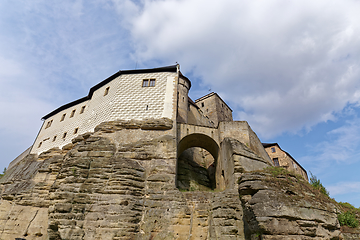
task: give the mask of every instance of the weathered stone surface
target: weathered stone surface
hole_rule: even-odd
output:
[[[244,173],[239,180],[239,192],[244,211],[245,229],[247,238],[252,239],[256,236],[260,236],[264,239],[341,239],[340,226],[337,218],[335,206],[328,198],[313,190],[308,183],[301,178],[291,174],[274,176],[266,172],[256,172],[252,173]]]
[[[269,165],[262,158],[257,156],[250,148],[234,139],[228,138],[224,140],[227,151],[221,153],[222,162],[205,158],[201,160],[187,159],[185,164],[179,167],[175,132],[172,122],[162,119],[158,121],[151,120],[141,121],[120,121],[104,123],[97,128],[95,133],[86,133],[74,139],[71,144],[62,149],[52,149],[37,156],[29,155],[22,160],[15,163],[0,181],[1,198],[0,203],[0,239],[13,239],[17,238],[36,239],[134,239],[142,240],[155,239],[211,239],[237,239],[241,240],[256,239],[260,233],[263,239],[339,239],[339,228],[332,205],[310,192],[299,190],[295,185],[297,179],[293,176],[289,176],[293,184],[284,184],[280,181],[289,181],[287,175],[274,178],[265,173],[249,173],[249,171],[261,169]],[[176,188],[176,177],[180,177],[178,169],[190,167],[189,169],[194,180],[209,191],[195,191],[183,192]],[[223,169],[215,174],[223,176],[224,191],[213,190],[213,178],[208,170],[213,161]],[[240,197],[237,188],[239,175],[241,179],[239,186]]]

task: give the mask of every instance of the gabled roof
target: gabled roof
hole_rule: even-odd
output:
[[[179,65],[171,65],[173,66],[168,66],[164,67],[147,69],[123,70],[121,70],[104,80],[91,88],[88,95],[87,96],[74,101],[64,105],[56,109],[43,117],[42,116],[42,120],[45,120],[54,115],[64,110],[81,103],[91,99],[94,92],[95,91],[113,80],[118,77],[122,74],[139,74],[144,73],[165,72],[177,72],[177,66]],[[180,73],[180,75],[188,81],[189,81],[191,87],[191,83],[189,79],[184,76]]]
[[[300,164],[287,152],[282,149],[281,148],[278,144],[279,143],[262,143],[262,144],[264,148],[268,148],[271,147],[276,146],[282,151],[288,155],[296,164],[297,162],[298,167],[299,165],[300,167],[307,175],[307,171],[300,165],[302,164]]]
[[[199,102],[205,99],[215,95],[216,96],[231,110],[231,112],[233,111],[227,104],[217,93],[213,92],[212,92],[208,94],[195,100],[195,103]]]

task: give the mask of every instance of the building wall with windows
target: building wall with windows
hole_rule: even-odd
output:
[[[213,123],[216,127],[220,121],[233,121],[232,115],[232,111],[230,108],[216,93],[212,92],[196,100],[195,101],[196,105],[200,108],[204,115],[208,117]]]
[[[49,114],[43,118],[44,122],[31,150],[31,154],[37,154],[55,147],[62,147],[71,142],[72,139],[81,134],[93,131],[96,126],[105,121],[110,121],[120,119],[126,120],[135,119],[158,118],[166,117],[175,120],[176,111],[174,109],[176,105],[176,87],[178,72],[168,72],[164,71],[145,73],[128,73],[125,72],[93,91],[90,99],[84,100],[79,99],[77,104],[69,104],[59,107],[60,111],[54,110],[54,114]]]
[[[282,167],[287,169],[287,170],[295,173],[301,175],[304,179],[308,180],[308,178],[306,170],[288,153],[280,148],[280,146],[276,143],[263,143],[265,150],[273,162],[274,166]]]

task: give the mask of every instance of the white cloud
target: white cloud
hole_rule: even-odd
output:
[[[327,188],[331,194],[331,196],[335,196],[338,195],[356,193],[360,193],[360,182],[340,182],[336,184],[328,187]]]
[[[264,138],[270,137],[286,131],[295,132],[304,128],[309,129],[317,123],[334,119],[334,113],[340,111],[349,103],[358,103],[360,98],[360,47],[358,43],[360,32],[360,2],[352,0],[336,1],[319,0],[289,1],[282,0],[252,1],[226,0],[222,1],[192,0],[176,1],[144,0],[140,2],[128,1],[113,1],[118,6],[120,18],[125,18],[134,43],[135,51],[134,58],[144,62],[158,60],[164,63],[181,63],[183,72],[192,71],[215,91],[219,92],[225,100],[229,101],[232,107],[240,111],[234,113],[236,118],[249,121],[253,128]],[[127,8],[132,14],[125,14]]]

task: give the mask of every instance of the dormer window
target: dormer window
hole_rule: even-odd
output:
[[[108,87],[105,89],[104,96],[108,95],[110,87]]]
[[[155,79],[143,79],[142,86],[143,87],[155,87]]]

